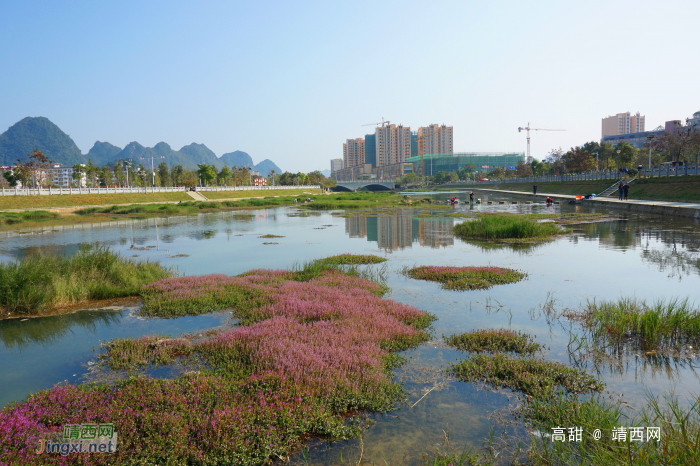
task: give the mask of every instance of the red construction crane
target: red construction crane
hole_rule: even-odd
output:
[[[530,131],[567,131],[563,129],[553,129],[531,128],[529,121],[527,127],[519,127],[518,130],[520,133],[523,129],[527,131],[527,158],[526,160],[528,164],[531,162],[530,149]]]

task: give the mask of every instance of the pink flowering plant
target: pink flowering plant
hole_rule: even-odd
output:
[[[113,385],[58,385],[30,396],[26,401],[9,405],[0,412],[0,464],[20,465],[115,464],[233,464],[260,465],[287,458],[310,436],[345,440],[359,434],[351,416],[361,411],[386,412],[406,397],[402,386],[393,382],[390,370],[403,360],[395,351],[414,347],[428,338],[428,330],[434,317],[413,307],[381,298],[382,286],[358,276],[322,267],[303,274],[286,271],[254,270],[236,277],[217,275],[164,279],[142,288],[143,315],[168,317],[231,309],[242,325],[197,341],[152,336],[112,341],[105,345],[102,359],[107,366],[121,369],[171,363],[181,356],[201,361],[200,370],[171,380],[136,376]],[[39,439],[61,432],[62,425],[111,421],[121,440],[118,452],[108,455],[86,455],[34,454]]]
[[[411,278],[430,281],[439,282],[443,289],[465,291],[463,290],[482,289],[486,289],[496,285],[514,283],[519,281],[526,277],[525,273],[512,269],[488,266],[489,267],[478,267],[468,266],[464,267],[442,266],[420,266],[405,270],[405,274]]]

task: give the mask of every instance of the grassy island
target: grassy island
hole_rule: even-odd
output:
[[[495,285],[514,283],[519,281],[526,277],[526,274],[512,269],[488,266],[489,267],[472,267],[428,266],[421,266],[404,270],[404,273],[411,278],[430,281],[439,282],[443,289],[464,291],[474,289],[487,289]]]
[[[466,221],[455,226],[454,231],[455,235],[463,239],[479,239],[491,241],[522,242],[545,241],[566,232],[554,223],[543,223],[535,221],[522,215],[506,214],[482,214],[476,220]]]

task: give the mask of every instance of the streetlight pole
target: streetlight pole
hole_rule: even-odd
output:
[[[653,135],[648,135],[647,137],[649,145],[649,158],[648,169],[651,169],[651,153],[652,149],[651,144],[652,141],[655,136]],[[653,176],[653,171],[652,174]]]
[[[599,171],[599,151],[596,151],[596,171]]]

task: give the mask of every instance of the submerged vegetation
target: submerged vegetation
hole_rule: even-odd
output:
[[[231,307],[242,325],[197,341],[151,337],[113,341],[107,344],[103,362],[114,369],[170,363],[180,356],[194,356],[203,362],[199,372],[192,372],[172,380],[137,377],[113,385],[59,386],[33,394],[26,402],[12,404],[0,411],[0,462],[15,464],[63,464],[61,455],[35,455],[37,439],[59,436],[65,424],[112,422],[120,440],[120,449],[108,458],[115,463],[202,464],[269,464],[274,460],[284,460],[312,435],[333,440],[348,439],[359,434],[359,426],[346,417],[360,411],[386,412],[406,397],[402,386],[393,382],[389,371],[403,360],[394,351],[411,348],[426,340],[433,316],[413,307],[380,298],[382,287],[368,280],[315,264],[303,276],[293,271],[254,270],[233,278],[220,275],[163,279],[144,288],[144,308],[149,315],[187,315]],[[103,455],[81,456],[89,464],[101,464]]]
[[[409,269],[405,269],[404,273],[411,278],[416,279],[439,282],[443,289],[456,290],[486,289],[496,285],[514,283],[519,281],[525,278],[526,274],[512,269],[496,267],[460,267],[438,266],[420,266]]]
[[[480,329],[459,334],[455,334],[444,337],[445,343],[462,351],[469,352],[512,352],[520,354],[529,354],[534,353],[542,348],[542,345],[535,343],[530,335],[505,329]]]
[[[503,241],[543,241],[566,232],[554,223],[540,223],[520,215],[504,214],[482,214],[475,220],[466,221],[454,226],[454,234],[463,239],[477,239]]]
[[[40,255],[28,257],[21,260],[0,264],[0,307],[7,313],[39,313],[85,301],[131,296],[138,296],[142,285],[172,276],[172,271],[156,263],[145,261],[138,262],[124,257],[105,248],[82,248],[78,253],[68,258],[60,255]]]

